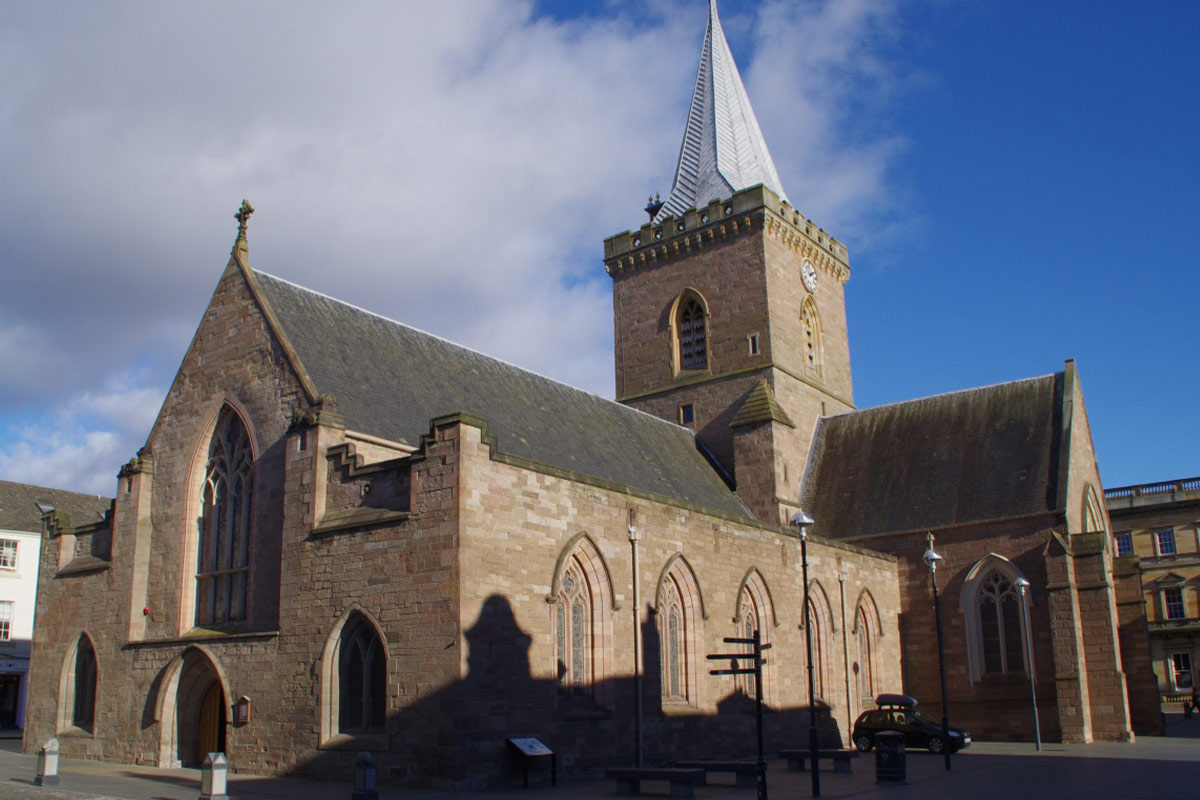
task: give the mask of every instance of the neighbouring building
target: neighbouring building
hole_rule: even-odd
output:
[[[1137,657],[1120,649],[1117,626],[1145,624],[1119,604],[1099,479],[1074,364],[1048,377],[863,412],[854,409],[843,288],[850,275],[847,248],[792,207],[784,194],[712,5],[674,189],[645,225],[604,241],[604,265],[613,282],[617,403],[593,396],[250,268],[244,202],[235,247],[142,450],[120,470],[112,514],[100,527],[47,518],[26,748],[57,734],[64,754],[163,765],[196,763],[205,752],[223,750],[237,771],[347,774],[358,751],[373,752],[385,780],[450,789],[504,784],[517,774],[506,739],[535,735],[556,751],[566,774],[586,774],[613,763],[745,755],[754,732],[748,699],[762,688],[771,749],[806,741],[809,713],[817,713],[826,743],[846,743],[850,722],[879,692],[911,689],[936,708],[928,677],[933,639],[925,574],[915,566],[928,529],[946,553],[946,594],[968,585],[962,606],[944,606],[953,666],[952,715],[1002,737],[1028,736],[1025,718],[1007,704],[1027,682],[1024,640],[1034,643],[1040,705],[1064,740],[1129,739],[1136,727]],[[772,646],[762,680],[709,675],[705,656],[757,631]],[[804,586],[800,538],[788,523],[802,502],[817,518]],[[1014,580],[1030,580],[1030,636],[1015,639]],[[808,701],[806,643],[811,637],[817,704]]]
[[[54,512],[74,520],[82,527],[102,521],[111,499],[0,480],[0,730],[24,728],[30,647],[33,636],[35,603],[37,589],[44,514]]]
[[[1148,621],[1151,655],[1158,691],[1163,702],[1178,703],[1190,698],[1195,685],[1197,664],[1200,660],[1200,478],[1183,479],[1114,488],[1105,491],[1105,500],[1113,528],[1112,549],[1118,560],[1136,562],[1140,567],[1145,613]]]

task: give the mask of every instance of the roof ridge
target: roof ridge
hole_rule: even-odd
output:
[[[112,500],[113,498],[107,496],[51,487],[0,479],[0,485],[7,485],[26,489],[72,495],[83,498],[97,499],[102,500]]]
[[[307,287],[301,285],[289,280],[260,270],[255,270],[256,275],[280,282],[299,290],[308,293],[390,324],[398,326],[482,358],[522,372],[566,389],[600,401],[624,412],[636,414],[686,432],[694,437],[694,433],[686,427],[638,409],[513,363],[422,329]]]
[[[1001,387],[1044,380],[1058,376],[1062,372],[1055,372],[1031,377],[993,383],[980,386],[948,391],[864,408],[857,408],[835,414],[828,415],[824,418],[834,418],[856,414],[863,414],[908,404],[913,404],[961,394],[976,392],[981,392]]]

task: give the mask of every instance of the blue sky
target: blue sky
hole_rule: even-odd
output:
[[[362,2],[338,5],[278,1],[251,4],[37,3],[0,6],[0,276],[0,478],[111,494],[117,467],[140,447],[229,252],[236,226],[231,215],[244,196],[260,209],[250,223],[253,266],[598,393],[612,396],[610,286],[600,263],[602,237],[639,225],[648,192],[668,192],[706,20],[704,0]],[[783,183],[794,204],[850,247],[852,274],[847,294],[856,403],[862,407],[1053,372],[1077,359],[1105,486],[1198,475],[1196,334],[1190,311],[1200,289],[1189,224],[1200,212],[1196,90],[1200,4],[1162,0],[1132,7],[1114,2],[722,0],[722,19]]]

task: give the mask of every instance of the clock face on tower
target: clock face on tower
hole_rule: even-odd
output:
[[[811,260],[806,259],[802,262],[801,269],[801,274],[803,283],[805,287],[810,293],[815,292],[817,283],[817,276],[815,268]]]

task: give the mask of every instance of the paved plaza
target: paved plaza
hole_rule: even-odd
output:
[[[1068,798],[1155,798],[1197,795],[1200,790],[1200,716],[1188,719],[1168,714],[1168,737],[1141,737],[1135,744],[1099,743],[1088,745],[1047,744],[1039,754],[1031,744],[977,742],[953,759],[953,770],[946,774],[942,758],[918,751],[908,753],[906,785],[876,785],[874,774],[874,753],[858,758],[850,775],[821,771],[821,797],[948,800],[955,797],[976,800],[1064,800]],[[127,800],[196,800],[199,795],[199,771],[192,769],[158,769],[63,759],[58,787],[34,787],[35,757],[19,753],[19,740],[0,741],[0,798],[18,800],[94,800],[112,798]],[[229,796],[238,800],[351,800],[350,775],[343,782],[299,780],[236,775],[230,778]],[[617,797],[613,781],[589,780],[479,793],[486,797],[532,800],[593,800]],[[810,774],[787,771],[783,761],[771,761],[767,787],[773,800],[797,800],[811,795]],[[718,775],[713,784],[696,789],[697,800],[755,800],[754,789],[738,789]],[[382,787],[380,800],[449,800],[449,793]],[[668,796],[666,784],[646,783],[647,794]]]

